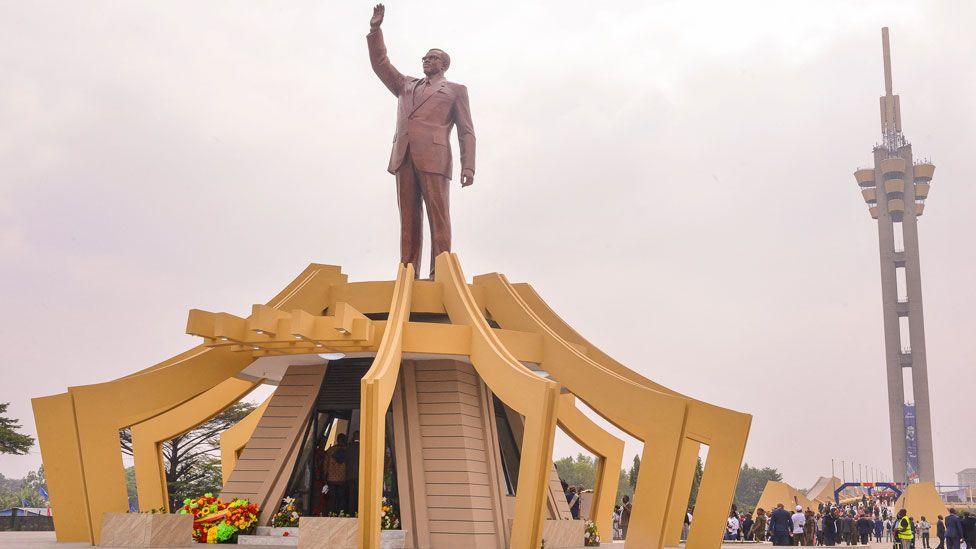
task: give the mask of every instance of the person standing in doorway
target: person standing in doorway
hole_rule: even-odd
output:
[[[566,496],[568,505],[573,519],[577,520],[579,519],[580,497],[576,486],[570,486]]]
[[[736,512],[732,510],[727,520],[727,527],[725,537],[725,541],[733,541],[737,540],[739,529],[740,531],[740,524]]]
[[[347,510],[346,478],[347,452],[347,435],[341,432],[336,439],[336,443],[325,451],[324,465],[326,473],[328,508],[329,513],[336,513]]]
[[[358,484],[359,476],[359,463],[360,443],[359,439],[360,435],[359,431],[355,431],[352,436],[347,448],[347,458],[346,473],[347,483],[348,505],[351,513],[355,513],[358,511],[359,493],[359,488]]]

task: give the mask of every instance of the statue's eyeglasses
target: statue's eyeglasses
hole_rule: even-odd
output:
[[[428,55],[421,58],[422,61],[431,61],[438,60],[442,59],[439,56],[435,55]]]

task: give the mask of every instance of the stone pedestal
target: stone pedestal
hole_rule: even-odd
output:
[[[299,522],[300,535],[298,545],[299,549],[357,549],[358,520],[354,518],[326,517],[300,517]],[[405,532],[401,530],[382,530],[380,549],[403,549],[405,540]]]
[[[543,527],[543,537],[546,549],[553,548],[576,548],[584,545],[585,525],[585,521],[581,520],[545,520]]]
[[[100,547],[139,547],[143,548],[186,547],[192,544],[192,530],[193,520],[191,515],[130,513],[103,513]]]

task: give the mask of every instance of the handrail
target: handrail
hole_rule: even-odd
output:
[[[398,268],[388,320],[373,363],[360,382],[361,401],[360,418],[359,490],[358,518],[359,526],[357,545],[358,549],[378,549],[380,545],[381,506],[385,441],[385,416],[390,405],[399,374],[402,357],[404,327],[409,320],[414,274],[413,264],[401,264]]]

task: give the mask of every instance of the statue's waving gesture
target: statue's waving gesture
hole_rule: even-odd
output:
[[[466,86],[446,80],[445,74],[451,65],[451,58],[443,49],[430,49],[421,59],[424,76],[419,78],[405,75],[395,68],[388,57],[381,28],[385,14],[384,4],[376,4],[373,9],[367,41],[372,68],[383,83],[398,99],[397,122],[388,172],[396,175],[398,199],[401,221],[401,262],[413,264],[418,274],[423,230],[423,210],[426,209],[431,231],[431,274],[433,274],[433,258],[443,252],[451,250],[451,231],[449,209],[449,185],[453,170],[450,137],[455,127],[459,144],[461,169],[460,178],[462,187],[468,187],[474,182],[475,166],[475,139]]]
[[[380,27],[383,21],[385,13],[385,6],[382,4],[378,4],[374,6],[372,18],[370,20],[370,25],[371,29],[376,29]]]

